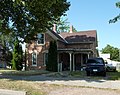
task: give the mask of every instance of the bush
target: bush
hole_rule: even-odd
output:
[[[23,54],[22,47],[19,43],[17,39],[14,44],[13,58],[12,61],[12,69],[15,70],[22,70],[23,66],[22,67],[23,58]]]
[[[46,70],[51,71],[55,71],[56,73],[57,69],[57,48],[56,41],[51,41],[50,44],[48,55],[48,61],[46,65]]]

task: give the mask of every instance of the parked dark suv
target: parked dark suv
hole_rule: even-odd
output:
[[[106,69],[105,64],[103,58],[90,58],[89,60],[88,58],[86,65],[86,70],[85,68],[87,76],[91,76],[89,75],[94,74],[98,75],[99,74],[103,76],[106,76]]]

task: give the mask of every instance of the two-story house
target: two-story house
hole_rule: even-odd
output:
[[[27,63],[28,69],[45,69],[48,56],[48,52],[50,41],[54,41],[54,39],[57,43],[58,57],[58,64],[62,63],[62,70],[68,70],[73,71],[78,70],[83,66],[85,65],[86,61],[89,57],[97,57],[97,52],[96,47],[98,46],[97,41],[97,34],[96,30],[81,31],[77,32],[72,32],[72,26],[70,29],[70,32],[63,32],[58,34],[55,30],[55,28],[52,30],[48,30],[48,31],[44,33],[38,34],[38,39],[37,41],[33,41],[31,44],[27,44],[26,48],[27,52]]]

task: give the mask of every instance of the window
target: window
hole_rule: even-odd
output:
[[[48,61],[48,53],[44,53],[44,65],[45,67]]]
[[[32,66],[37,66],[37,53],[33,52],[32,55]]]
[[[37,36],[38,40],[37,39],[37,44],[44,44],[45,43],[44,39],[45,40],[44,34],[39,33]]]

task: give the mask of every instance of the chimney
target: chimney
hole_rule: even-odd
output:
[[[56,32],[56,24],[53,24],[53,31]]]
[[[73,27],[74,26],[70,25],[70,32],[68,33],[72,33],[73,31]]]

